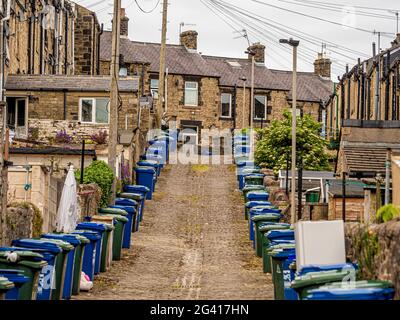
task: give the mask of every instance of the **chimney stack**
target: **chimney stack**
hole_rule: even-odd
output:
[[[128,37],[129,19],[126,15],[126,13],[125,8],[121,8],[120,14],[121,18],[120,25],[120,35],[123,37]]]
[[[180,34],[180,44],[185,46],[187,49],[192,50],[197,50],[197,42],[198,34],[197,32],[192,30],[187,30],[189,31],[185,31]]]
[[[255,60],[256,63],[263,64],[265,63],[265,51],[266,47],[260,43],[258,42],[256,43],[255,43],[247,49],[249,50],[247,51],[255,53],[254,54]],[[251,61],[252,56],[250,53],[249,53],[248,57]]]
[[[391,41],[392,47],[399,47],[400,45],[400,33],[399,33],[396,35],[396,39],[392,42]]]
[[[331,78],[331,67],[332,63],[330,59],[329,58],[325,58],[323,54],[322,53],[318,53],[318,58],[315,60],[314,65],[314,73],[322,77],[327,78]]]

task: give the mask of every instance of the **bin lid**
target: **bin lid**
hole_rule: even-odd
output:
[[[0,269],[0,277],[3,277],[7,279],[15,284],[19,284],[20,285],[26,283],[30,281],[30,278],[24,275],[24,273],[22,270],[10,269],[11,270],[4,269]]]
[[[8,260],[10,258],[10,254],[15,253],[16,255],[17,262],[20,261],[26,260],[27,261],[34,261],[39,259],[43,259],[43,255],[42,254],[31,251],[0,251],[0,258]]]
[[[290,224],[284,223],[266,222],[267,223],[262,223],[258,228],[261,233],[265,232],[278,229],[288,229],[290,228]]]
[[[243,174],[245,181],[247,180],[254,179],[259,179],[264,177],[265,175],[261,173],[250,173],[248,174]]]
[[[100,213],[98,214],[112,214],[126,216],[128,215],[128,213],[127,211],[120,208],[113,208],[107,207],[109,208],[99,208],[98,212]]]
[[[244,205],[248,208],[252,208],[258,206],[270,206],[271,208],[272,204],[272,203],[268,201],[249,201]]]
[[[142,166],[147,166],[145,165],[151,166],[156,165],[154,166],[159,166],[159,162],[155,160],[142,160],[138,162],[137,165]]]
[[[135,170],[136,172],[145,173],[150,173],[154,174],[155,173],[155,169],[153,167],[143,166],[138,166],[140,167],[136,167]]]
[[[248,191],[257,190],[265,190],[265,186],[261,185],[246,185],[242,190],[243,193]]]
[[[325,289],[318,288],[320,289],[316,289],[310,290],[305,298],[307,300],[393,300],[396,291],[392,288],[367,288],[345,289],[343,288]]]
[[[254,198],[264,197],[268,199],[269,195],[269,193],[264,190],[255,190],[248,192],[246,197],[247,197],[248,200],[252,200]]]
[[[336,282],[327,284],[322,286],[318,289],[314,290],[325,289],[329,290],[332,289],[348,289],[355,288],[353,289],[370,288],[379,288],[383,289],[392,288],[394,287],[392,283],[388,281],[372,280],[363,280],[359,281],[355,281],[351,283]]]
[[[283,239],[281,238],[288,239],[294,239],[294,230],[288,229],[284,229],[282,230],[273,230],[269,231],[264,235],[271,241],[272,241],[276,239]]]
[[[116,205],[125,206],[129,206],[136,207],[138,204],[138,202],[132,199],[124,198],[117,198],[115,199],[115,203]]]
[[[250,210],[250,214],[254,215],[268,213],[277,213],[281,214],[281,210],[276,208],[272,206],[255,206],[257,207],[252,207]]]
[[[12,245],[18,247],[23,247],[33,249],[39,249],[47,251],[56,254],[62,252],[63,248],[59,245],[48,241],[36,239],[18,239],[20,240],[16,240],[12,241]]]
[[[134,214],[136,212],[136,208],[134,206],[130,206],[116,205],[110,205],[110,208],[116,208],[121,209],[129,213],[130,214]]]
[[[14,283],[8,280],[8,279],[4,277],[0,277],[0,290],[9,290],[13,288],[14,288]]]
[[[75,247],[81,244],[81,240],[78,239],[78,235],[70,234],[62,234],[49,233],[45,234],[42,234],[41,237],[47,239],[52,239],[61,240],[69,243]]]
[[[270,252],[270,254],[273,258],[278,259],[287,259],[295,254],[295,249],[293,248],[285,248],[281,249],[275,249]]]
[[[140,193],[130,192],[124,192],[118,195],[121,198],[125,198],[132,199],[136,201],[140,201],[144,199],[144,195]]]
[[[242,168],[241,173],[241,174],[256,173],[260,173],[260,169],[253,168],[249,168],[246,167]]]
[[[117,221],[124,223],[124,224],[128,222],[129,220],[125,216],[113,214],[114,215],[108,214],[99,214],[102,216],[115,218],[114,219]]]
[[[101,239],[101,236],[96,232],[88,230],[76,230],[71,233],[73,234],[78,234],[82,235],[91,241],[97,241]]]
[[[157,162],[158,163],[150,163],[141,161],[135,164],[137,165],[135,166],[140,167],[150,167],[156,169],[160,166],[162,165]]]
[[[260,221],[278,221],[281,219],[281,215],[280,213],[276,213],[272,212],[270,213],[265,213],[256,215],[251,218],[253,222]]]
[[[127,185],[123,187],[125,192],[137,191],[146,193],[150,192],[150,189],[148,187],[141,185]]]
[[[300,275],[295,277],[295,278],[292,282],[291,287],[295,289],[300,288],[311,286],[324,284],[341,281],[350,274],[349,270],[331,270],[329,271],[311,272],[304,275]]]
[[[0,251],[30,251],[38,253],[42,255],[43,256],[42,258],[38,258],[36,259],[37,261],[42,260],[44,260],[48,262],[53,260],[55,256],[59,254],[63,250],[58,246],[56,246],[56,248],[52,250],[39,249],[35,248],[19,246],[16,247],[0,248]]]
[[[93,230],[101,232],[104,232],[106,229],[105,225],[103,224],[91,222],[82,222],[78,224],[76,228],[78,230]]]
[[[291,243],[271,243],[268,247],[268,251],[271,252],[272,250],[279,249],[295,249],[295,243],[293,242],[289,242]]]
[[[299,275],[308,274],[306,273],[312,272],[327,271],[334,270],[351,269],[358,269],[358,264],[346,263],[344,264],[322,265],[308,265],[302,266],[299,270]]]

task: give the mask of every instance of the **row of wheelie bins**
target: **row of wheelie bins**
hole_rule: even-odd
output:
[[[152,199],[156,181],[167,161],[170,148],[174,148],[173,140],[167,133],[163,133],[149,142],[150,146],[145,154],[137,164],[136,171],[136,185],[124,185],[122,192],[118,194],[113,204],[105,208],[100,208],[96,215],[86,217],[85,221],[78,223],[74,231],[70,233],[51,233],[43,234],[38,238],[14,240],[11,246],[0,248],[0,299],[13,300],[53,300],[70,299],[74,295],[79,294],[82,271],[93,281],[94,277],[100,273],[109,271],[112,261],[120,260],[122,256],[122,249],[130,249],[132,241],[132,234],[138,231],[141,221],[143,221],[145,201]]]
[[[279,300],[386,300],[393,299],[395,292],[393,286],[390,282],[374,280],[360,280],[356,264],[350,263],[335,265],[315,265],[303,267],[297,271],[296,262],[296,249],[294,230],[290,224],[282,222],[282,212],[270,202],[268,190],[264,185],[264,177],[260,168],[251,161],[249,143],[251,138],[246,135],[236,135],[233,140],[233,152],[235,161],[238,184],[238,188],[242,191],[244,200],[244,215],[249,227],[249,237],[256,256],[262,259],[263,272],[272,275],[274,287],[274,299]]]

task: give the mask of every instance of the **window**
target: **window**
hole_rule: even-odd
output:
[[[228,93],[222,93],[221,96],[221,117],[224,118],[231,118],[232,114],[232,95]]]
[[[259,120],[267,120],[267,96],[257,95],[255,96],[254,115],[254,119]]]
[[[185,99],[184,97],[185,106],[190,106],[197,107],[198,105],[198,83],[196,82],[187,82],[189,81],[185,82]]]
[[[158,99],[159,80],[157,79],[151,79],[150,82],[150,90],[152,95],[154,99]]]
[[[90,123],[104,124],[108,124],[109,120],[109,98],[82,98],[80,101],[80,111],[79,118],[81,122]]]

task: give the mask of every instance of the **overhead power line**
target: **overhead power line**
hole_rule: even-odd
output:
[[[338,7],[342,7],[341,8],[350,6],[355,8],[358,9],[363,9],[375,11],[389,12],[390,11],[400,11],[400,9],[392,9],[380,7],[372,7],[356,5],[347,4],[343,3],[331,2],[326,2],[311,0],[296,0],[294,1],[301,2],[311,3],[318,4],[328,6]]]
[[[142,8],[140,4],[139,5],[138,0],[134,0],[139,9],[144,13],[149,14],[155,11],[160,3],[161,0],[157,0],[157,2],[155,6],[150,10],[146,10]],[[169,0],[165,0],[163,1],[167,1]]]

